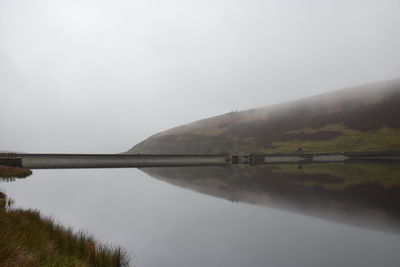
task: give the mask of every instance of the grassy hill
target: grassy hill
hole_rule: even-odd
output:
[[[400,79],[348,88],[287,103],[237,112],[232,112],[170,129],[152,136],[130,149],[127,153],[218,153],[238,151],[245,152],[291,153],[302,147],[305,152],[379,151],[400,150],[400,120],[398,116],[400,112]]]

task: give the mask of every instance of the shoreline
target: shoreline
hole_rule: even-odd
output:
[[[94,237],[83,232],[77,232],[58,223],[50,218],[42,216],[38,210],[34,210],[17,208],[13,208],[13,201],[7,195],[0,191],[0,266],[98,266],[130,266],[130,257],[126,250],[118,246],[103,243],[98,241]],[[31,170],[22,168],[16,168],[8,166],[0,166],[0,178],[8,179],[17,178],[24,178],[32,174]]]

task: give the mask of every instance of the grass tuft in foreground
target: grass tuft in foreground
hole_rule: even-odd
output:
[[[101,244],[92,237],[82,232],[74,233],[69,229],[57,224],[51,219],[42,217],[38,211],[17,209],[11,209],[5,195],[0,191],[0,265],[5,267],[10,266],[129,266],[130,258],[124,250],[117,246]]]

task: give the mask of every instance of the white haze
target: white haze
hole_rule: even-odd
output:
[[[226,112],[268,105],[368,82],[398,78],[400,73],[400,0],[303,0],[277,0],[271,1],[240,0],[104,1],[1,0],[0,7],[0,150],[40,152],[113,153],[125,151],[138,142],[155,133],[185,123]]]

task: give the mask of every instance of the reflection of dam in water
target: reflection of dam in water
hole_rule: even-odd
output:
[[[148,168],[141,169],[151,176],[175,185],[205,194],[222,198],[235,202],[242,202],[281,209],[318,217],[329,220],[352,225],[381,230],[400,232],[400,168],[395,164],[344,164],[330,163],[328,164],[313,164],[305,165],[301,168],[295,165],[262,165],[246,167],[216,167]]]

